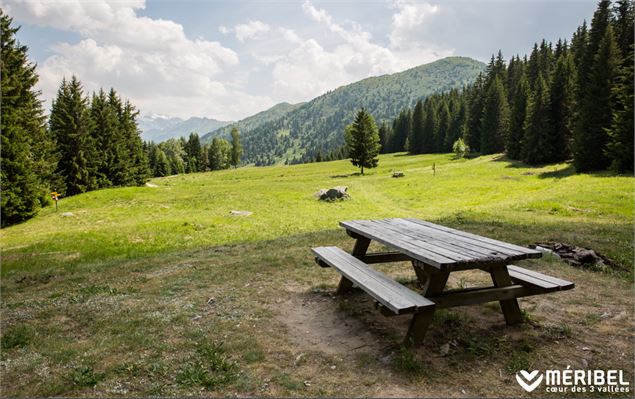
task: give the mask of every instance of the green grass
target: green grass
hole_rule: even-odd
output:
[[[92,263],[136,258],[168,251],[218,246],[337,228],[338,221],[355,218],[416,217],[457,225],[471,221],[491,222],[492,234],[500,224],[542,230],[539,240],[566,240],[575,244],[592,247],[605,253],[628,270],[632,269],[633,178],[605,174],[575,175],[570,173],[571,165],[565,164],[534,168],[497,160],[496,156],[454,161],[449,155],[405,156],[399,154],[382,156],[378,167],[364,176],[350,175],[356,170],[346,161],[283,167],[249,168],[209,173],[176,176],[152,180],[159,188],[143,187],[102,190],[61,200],[57,214],[51,206],[34,219],[1,232],[3,263],[2,273],[58,267],[71,268]],[[329,204],[316,201],[312,194],[319,188],[348,185],[352,201]],[[229,210],[247,210],[254,213],[249,217],[229,217]],[[390,178],[392,170],[404,171],[407,177],[398,179]],[[432,176],[431,164],[436,162],[437,174]],[[63,217],[63,212],[71,212],[75,216]]]
[[[606,173],[575,175],[568,164],[532,168],[498,159],[494,156],[454,161],[450,155],[406,156],[401,154],[381,156],[380,167],[360,177],[348,161],[304,165],[252,168],[152,179],[158,187],[123,188],[97,191],[61,200],[59,213],[50,207],[28,222],[1,230],[1,361],[2,393],[7,396],[386,396],[448,395],[446,379],[439,377],[460,370],[452,379],[457,387],[476,386],[480,396],[517,394],[499,376],[530,365],[535,368],[564,367],[580,355],[579,347],[592,346],[595,361],[633,376],[631,361],[618,353],[632,353],[632,310],[633,224],[633,178]],[[522,245],[540,241],[560,241],[593,248],[617,262],[620,271],[613,273],[573,268],[550,256],[528,262],[533,269],[576,281],[576,290],[529,300],[531,323],[510,332],[504,326],[497,304],[436,313],[426,346],[413,351],[397,351],[407,323],[399,318],[386,319],[351,298],[348,302],[330,298],[337,284],[336,272],[316,267],[308,248],[320,245],[337,245],[349,250],[353,243],[338,226],[339,220],[383,217],[418,217]],[[308,344],[319,333],[303,327],[297,340],[285,321],[292,308],[294,302],[309,321],[312,311],[332,311],[365,326],[379,350],[354,342],[351,351],[332,354]],[[316,190],[346,184],[351,200],[322,204],[312,196]],[[452,281],[450,287],[473,286],[473,273]],[[229,216],[229,210],[248,210],[254,214],[246,217]],[[449,356],[438,357],[440,346],[451,343]],[[392,170],[404,171],[405,178],[391,179]],[[398,277],[414,288],[413,275]],[[320,304],[304,308],[305,299]],[[403,391],[381,390],[395,385]],[[431,164],[436,163],[437,174],[432,176]],[[377,324],[388,319],[386,329]]]

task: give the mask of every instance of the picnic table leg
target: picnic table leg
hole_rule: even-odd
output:
[[[427,309],[414,314],[407,332],[404,344],[407,346],[414,346],[422,343],[428,328],[432,321],[434,313],[434,308],[432,309]]]
[[[509,325],[513,325],[522,323],[522,316],[517,299],[513,299],[503,300],[499,302],[507,324]],[[508,271],[507,266],[498,266],[490,268],[490,272],[493,282],[496,287],[503,287],[513,285]]]
[[[430,270],[424,265],[419,266],[419,264],[413,261],[412,264],[418,279],[423,289],[423,295],[427,297],[433,296],[441,293],[445,287],[449,276],[449,272],[442,272]],[[431,308],[415,313],[409,327],[405,341],[405,345],[411,346],[420,344],[424,338],[428,328],[432,321],[435,309]]]
[[[352,255],[359,258],[365,255],[367,251],[370,244],[370,239],[360,236],[356,236],[356,241],[352,253]],[[351,290],[353,284],[351,281],[342,275],[336,291],[337,294],[341,294]]]

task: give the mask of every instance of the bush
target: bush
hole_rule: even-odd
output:
[[[454,153],[457,158],[463,158],[467,156],[469,154],[470,150],[469,146],[464,142],[462,138],[460,138],[454,142],[452,148],[452,149]]]

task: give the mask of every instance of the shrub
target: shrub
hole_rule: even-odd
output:
[[[467,155],[469,154],[470,150],[469,146],[464,142],[462,138],[459,138],[459,139],[455,141],[452,147],[452,149],[454,153],[457,158],[463,158]]]

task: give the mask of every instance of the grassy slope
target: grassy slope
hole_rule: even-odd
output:
[[[630,269],[632,262],[633,179],[628,177],[609,177],[601,175],[573,175],[568,165],[554,165],[541,168],[527,168],[485,157],[466,161],[452,161],[449,155],[416,157],[391,155],[382,157],[379,167],[365,176],[349,176],[354,170],[348,161],[286,167],[248,168],[211,173],[176,176],[153,180],[158,188],[142,187],[99,191],[61,200],[58,214],[51,208],[44,210],[35,220],[1,231],[4,258],[3,272],[60,266],[71,266],[121,257],[132,258],[161,251],[204,247],[248,241],[269,239],[306,232],[337,228],[338,221],[353,218],[418,217],[429,220],[456,219],[476,219],[521,226],[542,225],[545,234],[534,240],[558,239],[561,232],[572,234],[574,243],[599,249]],[[318,188],[347,185],[353,200],[334,204],[320,203],[312,195]],[[249,218],[229,217],[229,210],[247,210],[255,213]],[[398,179],[391,178],[390,170],[404,171],[407,177]],[[432,175],[431,166],[437,164],[437,176]],[[72,212],[75,217],[63,217],[63,212]]]
[[[413,353],[401,352],[397,345],[408,321],[386,321],[374,311],[328,295],[337,283],[333,272],[314,267],[308,247],[325,244],[350,248],[351,242],[336,225],[341,219],[407,216],[428,219],[524,245],[535,241],[553,240],[593,247],[629,270],[633,267],[633,178],[607,175],[573,175],[568,164],[529,168],[490,157],[453,161],[449,155],[415,156],[390,155],[381,157],[380,167],[366,176],[349,175],[354,169],[345,161],[287,167],[249,168],[152,180],[158,187],[124,188],[94,192],[62,200],[58,214],[50,207],[33,220],[1,231],[2,261],[2,343],[1,366],[3,395],[161,395],[210,393],[259,395],[360,396],[461,395],[462,388],[472,395],[520,395],[509,390],[514,370],[524,368],[585,367],[623,368],[632,381],[632,341],[632,296],[622,294],[632,288],[630,279],[575,269],[551,257],[527,263],[533,268],[576,281],[576,290],[522,301],[532,322],[519,329],[503,329],[494,306],[472,307],[441,314],[430,333],[430,342]],[[346,345],[341,343],[354,336],[349,329],[327,342],[336,352],[304,343],[342,327],[350,323],[361,331],[372,330],[371,341]],[[317,202],[312,195],[318,188],[347,184],[352,200],[330,204]],[[481,281],[475,271],[452,279],[451,287]],[[293,328],[322,319],[335,324],[312,325],[317,337]],[[452,342],[449,356],[428,356],[446,342]],[[250,217],[230,217],[231,209],[253,211]],[[410,277],[407,267],[396,274],[406,283]],[[405,178],[390,178],[391,170],[405,171]],[[443,375],[462,371],[450,385]],[[437,175],[432,177],[431,164],[436,163]],[[592,347],[591,352],[579,352],[581,347]]]

